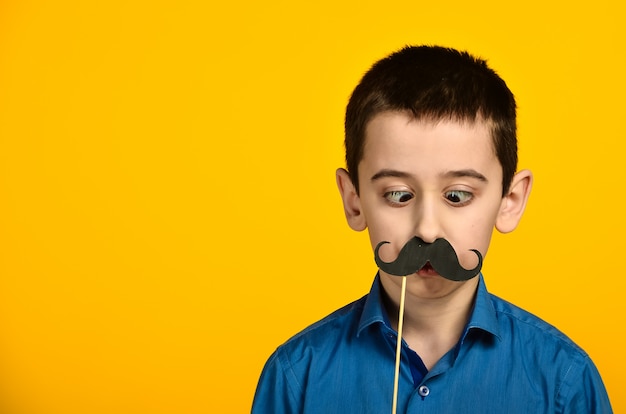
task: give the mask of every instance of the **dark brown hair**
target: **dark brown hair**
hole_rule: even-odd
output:
[[[373,64],[353,92],[346,109],[345,126],[345,144],[347,169],[358,193],[359,186],[358,177],[358,165],[363,156],[366,126],[373,117],[382,112],[389,111],[409,112],[415,119],[432,121],[449,120],[464,122],[475,122],[483,119],[490,127],[495,153],[503,169],[502,193],[506,195],[517,166],[516,113],[515,99],[505,82],[481,59],[475,57],[466,52],[437,46],[408,46]]]

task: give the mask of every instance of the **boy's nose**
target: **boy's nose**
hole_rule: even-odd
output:
[[[428,243],[432,243],[438,238],[443,236],[441,233],[441,228],[435,206],[431,203],[421,202],[419,206],[416,207],[415,222],[415,227],[414,232],[416,236]]]

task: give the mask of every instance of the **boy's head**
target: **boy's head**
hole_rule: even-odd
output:
[[[502,196],[506,195],[517,166],[516,107],[514,96],[500,77],[488,67],[485,61],[474,57],[465,52],[434,46],[409,46],[377,62],[364,76],[354,91],[347,106],[345,122],[345,140],[347,168],[355,188],[359,192],[358,166],[363,157],[366,126],[376,115],[388,111],[409,113],[415,120],[432,121],[446,120],[473,123],[478,120],[486,123],[489,127],[495,153],[503,170],[502,185]]]
[[[336,177],[348,223],[356,232],[368,229],[371,245],[381,262],[390,262],[396,258],[407,241],[417,237],[420,243],[435,244],[438,239],[445,239],[456,253],[462,269],[477,269],[477,259],[486,255],[494,227],[501,232],[510,232],[516,227],[523,213],[532,183],[532,174],[526,170],[517,172],[515,102],[507,86],[484,62],[465,53],[439,47],[408,47],[376,63],[365,75],[351,97],[346,113],[346,155],[349,172],[338,168]],[[456,282],[465,279],[447,275],[444,279],[434,267],[430,257],[427,264],[418,270],[408,283],[409,292],[414,296],[437,298],[450,294],[466,284]],[[399,279],[379,266],[382,285],[388,293],[399,289]]]

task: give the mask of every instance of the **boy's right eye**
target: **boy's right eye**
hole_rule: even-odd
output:
[[[407,191],[389,191],[384,194],[385,199],[386,199],[393,205],[401,205],[406,203],[414,197],[413,194]]]

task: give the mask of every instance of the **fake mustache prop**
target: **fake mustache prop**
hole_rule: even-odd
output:
[[[382,245],[390,243],[384,240],[378,244],[375,249],[375,259],[376,263],[381,270],[389,274],[397,276],[404,276],[412,274],[418,271],[428,262],[438,274],[450,280],[457,281],[463,281],[468,280],[476,276],[480,271],[483,261],[481,253],[477,250],[471,249],[478,257],[479,263],[474,269],[467,270],[460,265],[457,254],[451,244],[445,239],[441,238],[437,239],[432,243],[427,243],[418,237],[414,237],[407,242],[402,248],[397,257],[393,262],[384,262],[379,256],[378,252]]]

